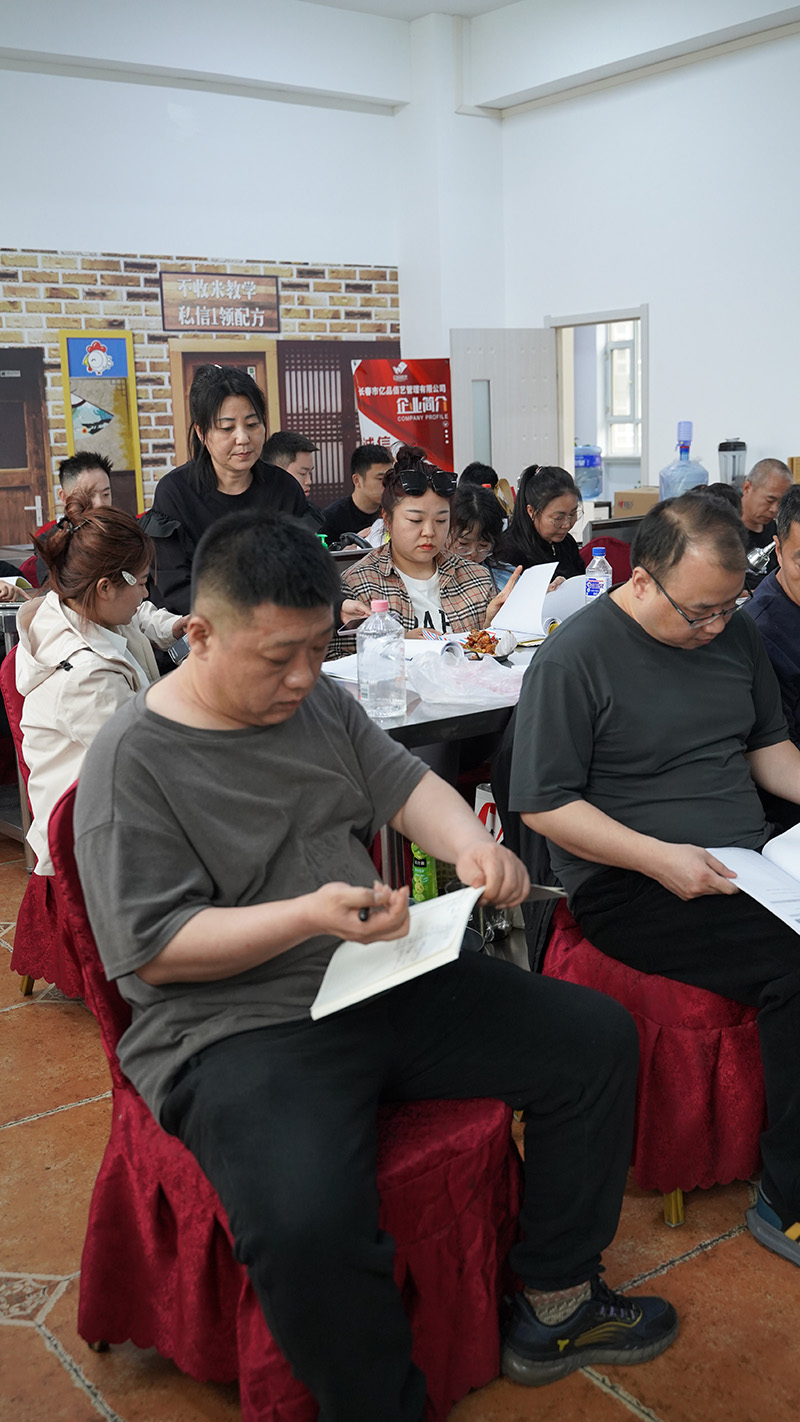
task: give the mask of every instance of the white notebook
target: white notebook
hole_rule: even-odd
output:
[[[455,960],[459,954],[465,930],[474,905],[483,892],[483,887],[462,889],[410,907],[410,930],[401,938],[363,944],[350,940],[342,942],[333,953],[310,1013],[312,1019],[317,1019],[378,994]]]
[[[736,873],[736,885],[766,908],[796,932],[800,934],[800,824],[767,842],[761,853],[738,847],[709,848],[709,852]]]

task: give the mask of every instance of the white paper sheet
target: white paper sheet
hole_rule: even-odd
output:
[[[585,606],[585,579],[579,576],[575,576],[568,579],[554,591],[546,594],[543,604],[542,613],[543,624],[547,627],[548,621],[552,620],[559,623]]]
[[[800,823],[772,840],[763,848],[762,856],[783,870],[794,879],[800,880]]]
[[[494,618],[492,624],[493,631],[510,630],[519,637],[542,636],[547,631],[542,622],[542,610],[548,586],[555,576],[558,563],[539,564],[524,571]]]
[[[760,854],[752,850],[736,847],[711,848],[707,851],[736,874],[736,886],[761,904],[796,932],[800,934],[800,883],[790,875]]]

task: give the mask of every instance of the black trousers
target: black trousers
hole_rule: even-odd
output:
[[[605,954],[637,969],[699,986],[759,1009],[758,1023],[769,1123],[761,1142],[766,1190],[781,1214],[800,1220],[800,936],[743,892],[732,895],[707,895],[684,902],[645,875],[612,868],[592,877],[574,896],[572,911],[588,939]]]
[[[512,1251],[511,1264],[527,1283],[549,1290],[583,1282],[598,1270],[601,1252],[615,1234],[630,1155],[638,1048],[635,1025],[626,1011],[600,993],[536,976],[500,961],[466,953],[456,962],[319,1023],[306,1019],[235,1035],[200,1052],[186,1064],[167,1097],[161,1116],[164,1127],[184,1140],[217,1190],[227,1211],[237,1257],[248,1269],[271,1331],[294,1369],[318,1400],[324,1422],[414,1422],[423,1417],[424,1380],[410,1362],[411,1333],[392,1275],[393,1243],[379,1228],[376,1177],[376,1112],[379,1102],[416,1099],[494,1097],[526,1111],[526,1185],[521,1220],[523,1238]]]

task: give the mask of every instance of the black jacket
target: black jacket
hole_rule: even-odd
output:
[[[498,548],[498,557],[514,567],[521,565],[525,569],[555,560],[559,563],[553,575],[567,579],[576,576],[585,576],[586,571],[577,542],[568,532],[560,542],[551,543],[539,535],[531,521],[528,538],[515,538],[513,528],[509,528],[503,536]]]
[[[259,460],[254,466],[252,483],[242,494],[226,495],[216,488],[200,493],[197,483],[197,466],[195,461],[190,461],[163,476],[157,484],[152,509],[144,516],[143,525],[155,542],[156,550],[152,579],[157,589],[157,600],[178,615],[186,615],[190,609],[191,567],[195,550],[202,535],[209,526],[228,513],[269,509],[302,518],[306,515],[306,499],[298,482],[282,468]]]

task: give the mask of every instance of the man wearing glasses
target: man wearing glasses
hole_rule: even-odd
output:
[[[735,877],[704,846],[735,845],[760,850],[771,834],[755,785],[800,804],[800,753],[789,740],[778,685],[753,621],[735,612],[746,569],[744,535],[733,509],[689,493],[658,505],[644,517],[631,549],[632,578],[571,619],[538,651],[523,687],[516,728],[510,802],[531,829],[548,838],[554,870],[568,892],[570,908],[589,940],[606,954],[639,969],[694,984],[757,1007],[770,1125],[761,1143],[765,1169],[757,1208],[748,1212],[749,1227],[760,1241],[800,1265],[800,1079],[797,1072],[797,1043],[800,1038],[800,942],[796,933],[735,887]]]

